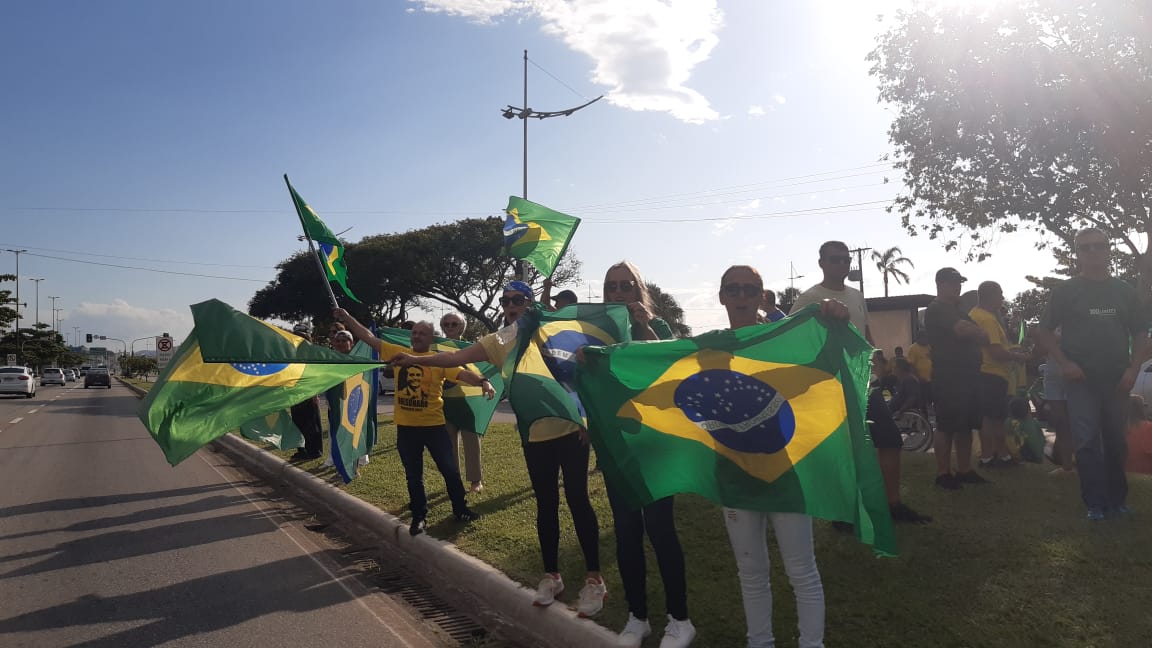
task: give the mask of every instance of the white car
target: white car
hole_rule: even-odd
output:
[[[1142,365],[1130,394],[1141,396],[1144,401],[1145,414],[1152,419],[1152,359]]]
[[[18,394],[23,395],[27,398],[33,398],[36,392],[37,382],[30,368],[21,366],[6,366],[0,368],[0,394]]]
[[[64,370],[59,368],[45,368],[40,379],[40,385],[57,384],[63,386],[68,382]]]
[[[77,378],[77,373],[75,369],[67,369],[63,371],[65,371],[65,375],[67,382],[76,382],[78,377]]]

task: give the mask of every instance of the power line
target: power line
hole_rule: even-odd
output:
[[[623,219],[615,218],[599,219],[583,218],[583,222],[604,223],[679,223],[736,220],[756,220],[804,215],[828,215],[861,211],[871,211],[877,206],[883,204],[890,204],[890,200],[869,201],[797,210],[741,215],[718,216],[678,219]]]
[[[51,256],[49,255],[26,253],[30,256],[71,262],[84,264],[118,268],[123,269],[129,269],[166,274],[205,278],[220,279],[264,283],[268,283],[270,280],[211,275],[173,271],[98,262]]]
[[[124,260],[191,265],[244,268],[268,270],[276,269],[267,266],[259,265],[224,264],[190,261],[184,261],[168,259],[153,259],[147,258],[127,257],[120,255],[107,255],[77,251],[34,247],[35,246],[13,245],[16,247],[27,247],[28,249],[84,256],[90,256],[104,258],[114,258]]]
[[[587,101],[589,98],[573,88],[569,85],[538,64],[533,59],[528,59],[529,62],[538,69],[543,72],[554,80],[562,85],[579,97]]]
[[[811,189],[803,191],[783,194],[772,194],[764,196],[746,196],[734,199],[708,202],[687,203],[663,206],[635,207],[627,207],[609,210],[602,210],[617,213],[623,213],[643,211],[653,211],[675,209],[685,209],[746,202],[753,200],[771,200],[788,197],[812,195],[831,192],[835,192],[884,186],[886,183],[881,182],[846,186],[839,186],[820,189]],[[581,213],[599,213],[585,210],[572,210]],[[718,197],[732,194],[717,194]]]

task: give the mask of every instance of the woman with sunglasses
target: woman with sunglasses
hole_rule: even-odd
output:
[[[453,383],[445,383],[444,392],[446,424],[450,437],[456,463],[459,464],[460,445],[463,445],[465,458],[465,475],[470,484],[470,493],[480,493],[483,489],[481,454],[481,439],[474,430],[459,427],[455,421],[459,421],[455,413],[462,410],[468,411],[465,418],[470,418],[470,412],[464,402],[465,395],[461,387]],[[440,322],[441,329],[446,339],[461,340],[466,328],[466,322],[461,314],[454,312],[450,312],[443,315]]]
[[[795,594],[799,629],[799,648],[823,647],[825,608],[823,586],[814,556],[812,518],[806,514],[775,512],[769,513],[725,507],[724,514],[726,527],[736,560],[747,622],[748,648],[767,648],[775,645],[772,627],[772,599],[770,579],[770,561],[766,538],[767,526],[772,526],[788,577]],[[757,270],[745,264],[729,267],[722,276],[719,299],[727,311],[730,329],[757,325],[758,311],[763,299],[763,282]],[[827,299],[820,302],[820,314],[825,316],[848,320],[848,308],[836,300]]]
[[[584,585],[578,596],[577,612],[584,618],[600,613],[607,595],[599,564],[599,529],[596,514],[589,498],[587,485],[589,454],[587,435],[583,428],[565,419],[546,417],[533,422],[523,449],[531,483],[537,503],[537,530],[545,573],[537,588],[533,604],[542,607],[550,606],[565,589],[559,571],[559,475],[563,474],[565,496],[584,558],[587,572]],[[517,343],[519,318],[535,303],[532,288],[520,281],[513,281],[506,286],[500,300],[506,327],[483,337],[475,344],[460,350],[428,356],[397,355],[389,361],[403,367],[418,364],[437,367],[455,367],[481,361],[501,367]],[[512,406],[515,411],[517,404],[514,400]]]
[[[660,648],[682,648],[690,645],[697,632],[688,617],[685,562],[674,519],[674,497],[667,497],[636,510],[628,508],[618,490],[608,480],[606,490],[612,511],[616,540],[617,561],[629,610],[628,621],[619,636],[619,646],[639,647],[652,630],[648,618],[644,537],[646,532],[653,548],[664,585],[668,618]],[[631,317],[633,340],[654,340],[674,337],[666,321],[654,316],[649,292],[637,268],[628,261],[621,261],[608,268],[605,276],[603,293],[605,303],[626,303]]]

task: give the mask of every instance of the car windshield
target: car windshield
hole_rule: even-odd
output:
[[[0,373],[25,373],[26,371],[23,367],[0,367]]]
[[[95,369],[91,369],[90,368],[89,373],[96,373],[98,374],[107,372],[107,370],[103,368],[97,368]]]

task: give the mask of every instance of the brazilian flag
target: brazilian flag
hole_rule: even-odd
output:
[[[347,285],[347,269],[344,257],[345,250],[341,242],[321,220],[315,212],[300,196],[292,186],[286,174],[284,178],[288,187],[302,225],[307,236],[317,244],[320,258],[328,281],[335,281],[340,285],[347,296],[355,301],[360,302]]]
[[[576,390],[577,351],[580,347],[611,345],[631,340],[629,312],[624,304],[574,304],[555,311],[546,311],[537,303],[532,310],[526,312],[513,329],[517,335],[516,347],[506,360],[502,370],[508,387],[509,401],[516,415],[518,428],[523,441],[527,442],[531,424],[542,418],[551,417],[566,419],[581,427],[587,427],[585,409]]]
[[[483,394],[482,388],[453,382],[446,382],[444,388],[444,413],[446,421],[459,429],[473,431],[478,435],[484,435],[504,389],[504,382],[499,369],[493,365],[482,362],[463,366],[463,368],[489,379],[496,393],[495,399],[489,400]],[[378,337],[393,344],[411,348],[411,332],[405,329],[393,328],[382,328],[377,331]],[[466,341],[435,337],[430,350],[441,352],[447,352],[469,347],[472,343]]]
[[[564,214],[516,196],[510,196],[506,212],[505,226],[503,231],[505,253],[512,257],[528,261],[544,276],[550,277],[566,250],[580,222],[579,218]]]
[[[239,429],[242,436],[251,440],[270,444],[280,450],[285,450],[299,448],[304,446],[302,434],[291,418],[290,410],[284,409],[252,420],[240,425]]]
[[[375,367],[362,373],[357,373],[327,391],[330,447],[335,468],[347,484],[357,475],[357,463],[360,457],[367,455],[375,441],[377,428],[375,400],[376,388],[375,372]],[[375,351],[363,342],[357,342],[347,356],[371,360]]]
[[[882,555],[895,555],[895,538],[874,448],[864,421],[871,346],[845,322],[818,319],[814,304],[777,323],[712,332],[686,339],[585,349],[586,362],[577,375],[578,392],[588,411],[592,442],[607,479],[637,507],[676,493],[693,492],[729,507],[761,511],[805,513],[819,518],[854,523],[858,537]]]
[[[354,358],[305,342],[302,338],[233,310],[222,302],[212,300],[192,306],[195,327],[142,402],[137,414],[160,446],[170,464],[176,465],[195,452],[199,447],[247,422],[284,409],[315,396],[351,376],[379,366],[377,362]]]

